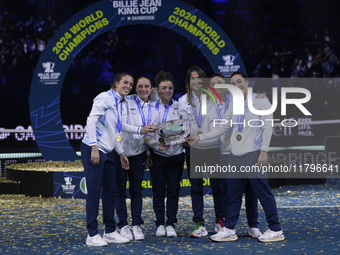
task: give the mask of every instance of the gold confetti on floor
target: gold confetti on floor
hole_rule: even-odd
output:
[[[239,238],[236,242],[217,243],[210,241],[209,237],[194,239],[187,237],[194,227],[192,220],[191,200],[190,196],[180,197],[178,217],[179,221],[176,225],[178,238],[155,238],[154,216],[151,198],[143,198],[143,218],[145,223],[142,227],[146,237],[145,241],[132,242],[125,244],[111,244],[106,248],[90,247],[84,245],[87,233],[85,222],[85,199],[66,199],[29,197],[22,195],[0,195],[0,231],[1,237],[0,254],[111,254],[115,253],[126,254],[245,254],[258,254],[340,254],[340,239],[339,235],[340,223],[340,205],[339,201],[340,185],[338,181],[325,185],[311,185],[282,187],[273,190],[277,203],[280,220],[287,240],[281,242],[265,244],[246,237],[247,225],[244,206],[242,208],[239,221],[236,227]],[[210,235],[214,234],[214,214],[212,196],[208,195],[205,199],[205,212],[206,226]],[[259,226],[262,231],[266,230],[265,216],[261,206],[259,206]],[[101,213],[99,219],[100,227],[99,232],[103,233]],[[127,205],[130,209],[130,200],[127,198]]]

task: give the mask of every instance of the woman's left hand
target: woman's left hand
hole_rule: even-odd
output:
[[[267,165],[267,152],[261,151],[261,152],[258,159],[258,166],[261,167],[263,165]]]
[[[153,166],[153,162],[151,156],[147,156],[146,161],[146,163],[148,167],[152,167]]]
[[[100,156],[98,149],[94,150],[92,150],[91,155],[91,161],[93,165],[97,165],[99,164]]]

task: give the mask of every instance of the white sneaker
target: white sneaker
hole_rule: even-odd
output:
[[[260,236],[262,235],[262,234],[259,229],[260,228],[253,227],[249,227],[248,225],[247,235],[248,237],[256,239]]]
[[[219,232],[209,237],[213,241],[219,242],[228,241],[236,241],[238,238],[236,234],[236,233],[235,229],[229,229],[225,227],[223,227]]]
[[[106,246],[109,244],[104,240],[103,239],[100,234],[98,234],[96,235],[92,237],[91,238],[88,234],[86,241],[86,245],[93,246]]]
[[[167,238],[168,237],[177,237],[177,235],[176,231],[173,226],[170,225],[166,227]]]
[[[106,241],[108,243],[126,243],[130,241],[129,239],[120,235],[118,231],[116,231],[106,234],[104,231],[103,240]]]
[[[134,226],[132,227],[132,231],[134,239],[134,240],[138,241],[139,240],[144,240],[145,238],[145,237],[141,228],[139,227],[141,226]]]
[[[128,225],[125,225],[124,227],[120,229],[120,235],[127,238],[131,241],[133,240],[133,236],[130,228]]]
[[[203,226],[199,223],[197,223],[194,229],[190,234],[189,237],[194,238],[199,238],[205,236],[209,235],[208,234],[208,233],[205,227]]]
[[[273,231],[269,229],[265,232],[265,233],[258,237],[258,240],[262,242],[270,242],[283,241],[285,238],[283,234],[283,230],[277,231]]]
[[[156,231],[156,237],[165,237],[166,234],[165,231],[164,225],[159,225]]]

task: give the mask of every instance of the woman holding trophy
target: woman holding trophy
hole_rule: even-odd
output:
[[[250,182],[252,191],[260,201],[265,213],[268,224],[268,230],[264,233],[257,237],[260,242],[272,242],[281,241],[285,239],[278,217],[276,202],[269,185],[266,174],[259,172],[242,172],[241,169],[247,166],[255,166],[260,167],[267,164],[267,154],[272,134],[272,128],[269,122],[264,120],[273,120],[272,113],[268,115],[258,115],[249,111],[248,103],[258,110],[267,110],[272,107],[268,99],[264,99],[256,98],[256,94],[248,94],[248,88],[249,82],[246,75],[241,72],[234,72],[230,78],[230,83],[236,86],[242,91],[244,98],[244,115],[233,115],[232,107],[229,107],[226,117],[228,121],[232,120],[237,125],[221,125],[211,132],[190,137],[187,141],[192,145],[201,141],[225,134],[228,129],[232,129],[232,134],[229,139],[231,143],[231,153],[229,159],[229,164],[238,170],[228,174],[227,185],[227,209],[222,229],[216,234],[211,236],[211,240],[220,242],[227,241],[234,241],[238,239],[235,228],[239,217],[242,201],[242,195],[246,188],[247,182]],[[257,120],[265,124],[256,126],[244,125],[241,123],[249,123],[249,120]]]
[[[179,198],[180,184],[183,172],[184,156],[182,144],[170,145],[171,146],[165,144],[166,138],[159,136],[159,134],[155,134],[150,137],[149,145],[151,149],[151,157],[148,157],[147,162],[150,167],[151,178],[152,182],[153,200],[153,207],[156,217],[155,223],[157,228],[156,233],[156,237],[177,237],[177,235],[174,224],[177,223],[177,215]],[[159,124],[180,119],[179,108],[178,102],[172,99],[174,88],[174,83],[173,78],[169,72],[160,71],[155,78],[156,87],[159,98],[155,103],[155,107],[158,112],[158,122]],[[167,193],[167,207],[166,213],[167,219],[165,223],[165,205],[164,203],[166,191]]]
[[[192,207],[194,215],[193,220],[196,225],[194,229],[189,236],[195,238],[203,237],[208,235],[204,222],[203,209],[204,209],[203,188],[203,176],[192,176],[195,166],[190,163],[190,158],[195,161],[195,165],[214,165],[219,161],[220,143],[219,138],[217,137],[208,141],[200,142],[191,147],[187,146],[185,148],[188,174],[191,185],[191,191]],[[220,111],[219,107],[214,108],[214,102],[208,102],[207,111],[207,115],[202,115],[202,93],[204,78],[207,78],[205,73],[199,66],[193,66],[188,69],[186,77],[186,87],[187,93],[178,100],[181,107],[181,118],[190,118],[190,135],[192,136],[201,134],[210,131],[212,120],[220,117]],[[212,189],[216,219],[215,230],[217,232],[222,228],[223,220],[222,200],[220,178],[210,178],[210,184]],[[191,167],[193,171],[190,173]]]
[[[141,129],[141,134],[134,133],[122,133],[122,138],[124,142],[122,145],[125,154],[128,158],[130,166],[128,171],[118,166],[117,174],[116,210],[119,220],[118,225],[120,229],[120,234],[130,240],[137,240],[135,241],[146,239],[140,226],[144,222],[141,215],[142,213],[142,183],[144,174],[146,157],[146,149],[149,139],[145,133],[147,129],[150,133],[155,131],[152,125],[158,118],[158,113],[150,102],[149,97],[152,90],[152,83],[150,77],[143,75],[137,79],[136,88],[136,95],[130,95],[125,97],[127,110],[123,116],[123,122]],[[127,175],[129,178],[129,191],[131,199],[132,228],[129,227],[127,220],[126,195],[126,191]]]

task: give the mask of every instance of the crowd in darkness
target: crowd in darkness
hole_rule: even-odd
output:
[[[216,20],[233,42],[239,51],[250,77],[290,77],[294,78],[305,77],[340,77],[340,61],[338,57],[337,39],[330,21],[321,27],[319,22],[333,17],[324,12],[320,12],[317,18],[312,12],[302,16],[297,11],[307,5],[304,1],[288,1],[279,6],[280,1],[242,1],[248,4],[241,7],[237,1],[230,1],[234,8],[229,8],[223,13],[223,17]],[[180,86],[177,96],[184,90],[184,78],[185,72],[189,66],[194,65],[202,66],[209,75],[213,72],[208,62],[200,51],[185,39],[171,31],[146,25],[142,30],[136,26],[131,26],[112,30],[98,37],[85,47],[76,57],[70,67],[64,83],[71,94],[76,96],[91,91],[91,98],[99,92],[108,88],[114,77],[114,73],[128,70],[132,75],[147,74],[153,77],[156,72],[163,69],[171,71]],[[11,9],[4,9],[0,9],[0,103],[3,108],[8,100],[14,97],[27,103],[32,75],[41,53],[50,39],[65,21],[65,16],[39,8],[35,12],[17,13]],[[336,96],[340,94],[338,84],[334,83],[326,88]],[[268,14],[270,8],[281,10],[281,15]],[[56,5],[57,1],[44,1],[54,6],[44,6],[50,9]],[[214,16],[213,11],[211,7],[206,15]],[[338,101],[331,103],[336,107],[340,108]],[[335,113],[335,117],[340,118],[339,113]],[[245,12],[238,12],[243,8]],[[50,12],[54,15],[45,15]]]

